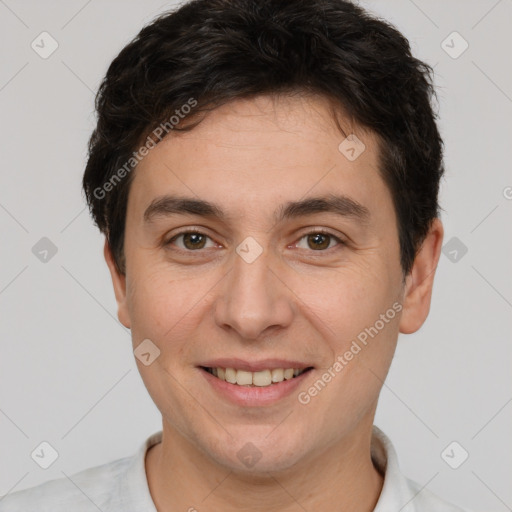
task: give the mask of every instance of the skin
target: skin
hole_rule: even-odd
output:
[[[147,337],[160,349],[160,355],[149,367],[137,362],[141,376],[163,419],[163,441],[147,452],[146,471],[151,494],[158,511],[213,510],[275,511],[332,510],[371,511],[377,503],[384,479],[372,464],[370,448],[372,426],[379,393],[391,363],[399,334],[416,332],[428,316],[435,269],[439,258],[443,235],[442,223],[436,218],[404,282],[401,266],[396,218],[389,190],[378,173],[376,137],[340,117],[345,134],[355,133],[367,148],[355,161],[349,161],[337,148],[345,137],[335,125],[326,99],[316,96],[298,95],[237,100],[210,112],[196,128],[186,133],[173,132],[145,157],[137,167],[128,200],[125,241],[126,275],[117,272],[107,243],[104,254],[112,276],[120,322],[131,329],[134,349]],[[366,327],[372,326],[397,301],[403,308],[307,406],[298,402],[296,393],[266,407],[238,406],[217,395],[197,366],[208,359],[220,357],[299,359],[314,367],[298,391],[307,390]],[[367,223],[325,211],[276,223],[272,214],[279,204],[333,193],[344,194],[366,207],[370,213]],[[167,193],[191,196],[219,204],[230,216],[225,222],[195,215],[160,216],[144,223],[144,212],[152,200]],[[264,252],[249,265],[234,249],[249,235],[260,244]],[[175,235],[193,227],[208,236],[203,249],[190,249],[182,236],[165,246]],[[236,454],[249,441],[263,454],[252,468],[245,467]],[[321,250],[307,240],[322,227],[347,244],[329,238]]]

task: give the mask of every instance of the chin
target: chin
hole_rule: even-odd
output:
[[[296,431],[294,436],[289,431],[289,425],[284,426],[285,422],[280,426],[262,426],[258,427],[252,426],[233,429],[227,428],[231,436],[225,432],[223,436],[211,439],[207,451],[212,459],[217,463],[236,473],[247,474],[254,476],[259,474],[263,477],[268,478],[268,473],[284,471],[296,465],[306,454],[306,448],[303,441],[304,436],[300,436]],[[278,428],[283,428],[283,432],[277,433]]]

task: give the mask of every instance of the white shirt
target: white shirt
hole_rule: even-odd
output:
[[[148,449],[162,440],[162,430],[151,435],[140,447],[134,455],[81,471],[70,476],[71,481],[65,477],[52,480],[31,488],[6,495],[0,499],[0,512],[99,512],[157,512],[149,491],[145,470],[145,456]],[[372,459],[377,468],[385,475],[383,488],[374,512],[464,512],[461,508],[451,505],[402,475],[399,469],[396,452],[390,440],[381,430],[374,426],[371,447]]]

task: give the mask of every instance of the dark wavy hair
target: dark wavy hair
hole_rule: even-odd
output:
[[[438,198],[439,181],[444,171],[442,158],[443,144],[436,124],[437,114],[432,107],[435,95],[432,67],[413,57],[408,40],[393,26],[346,0],[191,0],[174,11],[162,14],[142,29],[111,63],[96,96],[97,125],[90,138],[88,160],[83,179],[83,188],[94,221],[107,239],[119,272],[126,273],[123,247],[128,194],[134,173],[127,170],[126,163],[132,159],[144,138],[156,127],[165,122],[193,97],[196,104],[195,112],[211,110],[232,100],[266,94],[304,92],[322,95],[334,101],[358,125],[372,131],[378,138],[379,170],[392,195],[397,218],[403,275],[410,273],[415,256],[439,211]],[[191,130],[198,124],[179,124],[173,130]]]

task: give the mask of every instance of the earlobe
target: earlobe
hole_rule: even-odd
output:
[[[403,310],[399,327],[400,332],[404,334],[408,334],[416,332],[422,325],[429,314],[434,278],[441,251],[444,232],[440,219],[435,219],[432,224],[428,233],[420,249],[417,254],[412,268],[410,274],[406,277],[406,281],[403,300]]]
[[[131,328],[131,324],[127,306],[126,283],[126,276],[119,272],[115,263],[113,255],[107,240],[105,238],[104,251],[104,257],[110,272],[116,300],[118,307],[118,319],[126,328]]]

